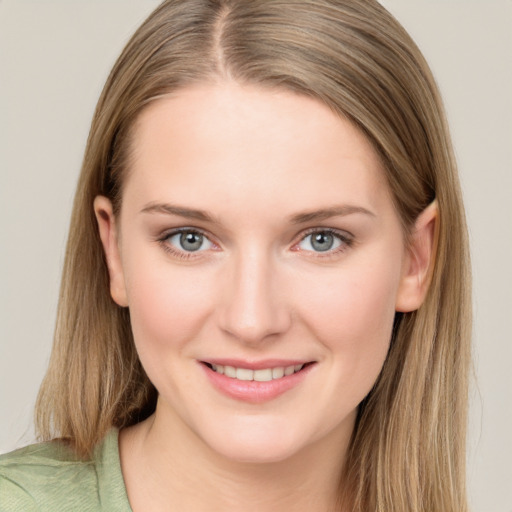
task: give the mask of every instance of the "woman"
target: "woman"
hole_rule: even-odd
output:
[[[466,405],[470,323],[466,229],[455,165],[439,96],[427,65],[408,35],[376,1],[165,1],[138,30],[119,58],[102,93],[92,125],[72,217],[53,354],[39,397],[37,421],[42,440],[57,440],[6,455],[0,465],[1,510],[59,509],[106,510],[255,510],[466,511],[464,475]]]

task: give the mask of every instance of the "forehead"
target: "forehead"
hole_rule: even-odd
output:
[[[302,209],[313,208],[330,203],[357,202],[368,208],[388,198],[388,189],[380,160],[367,138],[349,122],[335,114],[325,105],[314,99],[283,90],[274,90],[225,83],[186,88],[156,101],[143,111],[136,123],[132,140],[132,157],[124,194],[138,201],[183,201],[202,208],[210,205],[220,211],[226,205],[252,205],[257,197],[260,206],[279,205],[284,208],[300,203]]]

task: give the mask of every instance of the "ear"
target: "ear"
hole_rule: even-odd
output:
[[[118,235],[116,222],[111,201],[107,198],[103,196],[97,196],[94,201],[94,210],[98,224],[99,232],[107,263],[110,280],[110,292],[113,299],[119,306],[127,307],[128,305],[124,276],[118,242]]]
[[[433,269],[437,243],[439,223],[437,201],[433,201],[419,216],[416,221],[410,239],[410,243],[406,250],[406,255],[402,270],[402,275],[398,291],[395,309],[399,312],[409,312],[418,309],[423,302],[429,287]]]

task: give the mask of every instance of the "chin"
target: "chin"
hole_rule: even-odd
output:
[[[260,425],[256,428],[243,428],[238,427],[234,430],[215,432],[210,431],[203,439],[210,448],[220,456],[233,462],[257,464],[263,464],[278,463],[291,458],[306,448],[314,440],[304,436],[295,435],[288,427],[269,425]]]
[[[228,445],[212,447],[219,455],[233,462],[251,464],[270,464],[282,462],[294,456],[301,449],[294,446],[285,446],[281,445],[276,447],[274,443],[264,442],[239,442],[233,440]]]

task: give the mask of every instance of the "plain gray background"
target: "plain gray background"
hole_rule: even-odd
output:
[[[93,110],[106,76],[125,42],[148,13],[159,3],[155,0],[90,0],[86,2],[66,0],[0,0],[0,331],[0,453],[32,441],[31,412],[50,352],[63,254],[73,194]],[[468,467],[469,485],[474,512],[512,512],[512,42],[512,0],[382,0],[416,39],[429,61],[443,93],[459,163],[470,228],[474,272],[475,354],[476,379],[472,389]]]

